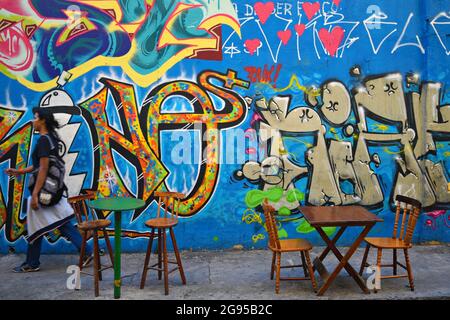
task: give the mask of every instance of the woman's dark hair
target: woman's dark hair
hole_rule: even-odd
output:
[[[39,119],[43,119],[45,122],[47,129],[54,137],[55,138],[59,140],[59,136],[56,131],[60,126],[56,119],[55,118],[52,112],[51,112],[45,108],[36,107],[32,109],[33,114],[38,114]]]

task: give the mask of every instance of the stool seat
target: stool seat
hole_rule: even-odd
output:
[[[87,231],[91,230],[104,228],[109,226],[111,225],[111,221],[104,219],[98,219],[100,220],[88,221],[84,221],[78,224],[78,228],[83,231]]]
[[[160,217],[162,218],[156,218],[148,220],[145,223],[146,226],[153,228],[167,228],[172,227],[178,224],[178,223],[177,219],[173,218],[164,218]]]

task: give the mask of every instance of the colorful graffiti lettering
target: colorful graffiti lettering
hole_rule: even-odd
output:
[[[153,200],[152,195],[155,190],[168,190],[164,182],[169,172],[160,160],[161,152],[160,133],[164,130],[182,129],[197,122],[204,131],[210,133],[205,143],[200,174],[191,193],[187,195],[180,206],[180,216],[191,216],[198,212],[210,199],[215,188],[220,166],[220,161],[208,161],[217,158],[220,151],[220,130],[239,124],[245,118],[247,110],[246,101],[231,89],[235,87],[249,88],[249,83],[238,78],[234,71],[229,70],[226,74],[206,70],[198,76],[199,83],[176,81],[165,83],[151,90],[139,112],[135,94],[134,86],[109,79],[99,79],[104,87],[92,96],[79,104],[80,108],[74,106],[70,98],[64,97],[65,91],[57,89],[45,94],[41,100],[41,106],[53,111],[58,119],[68,125],[71,115],[80,115],[89,128],[93,157],[92,184],[88,189],[97,189],[102,196],[122,195],[143,198],[149,205]],[[0,134],[0,162],[10,159],[12,167],[26,167],[31,140],[31,124],[27,124],[3,142],[4,137],[24,113],[7,109],[0,109],[1,130]],[[2,198],[0,210],[2,226],[6,224],[10,241],[16,240],[24,231],[24,220],[20,219],[24,192],[23,177],[10,180],[10,196],[7,202]],[[193,103],[196,113],[162,113],[162,107],[166,100],[179,95],[186,97]],[[129,161],[136,171],[136,192],[129,189],[130,183],[120,172],[114,153],[118,154]],[[74,157],[69,151],[80,125],[71,125],[72,134],[59,131],[60,135],[65,137],[64,156],[66,160]],[[110,102],[115,106],[123,132],[119,132],[108,120],[106,108]],[[222,110],[217,112],[213,101],[208,97],[207,92],[212,92],[221,97],[227,106]],[[81,191],[84,175],[71,178],[79,181],[71,187],[71,193],[76,194]],[[212,79],[221,80],[223,87],[209,83]],[[135,211],[133,219],[137,218],[145,209]]]
[[[447,136],[450,132],[447,116],[448,105],[439,106],[438,101],[441,85],[437,83],[423,83],[420,92],[411,92],[405,95],[402,88],[403,77],[399,74],[387,74],[367,78],[363,80],[361,85],[353,90],[354,106],[351,101],[351,94],[343,84],[337,81],[329,81],[322,84],[320,97],[306,94],[306,99],[310,106],[290,109],[291,96],[272,96],[268,102],[263,96],[254,100],[255,110],[261,120],[253,122],[253,127],[257,130],[261,147],[268,156],[259,162],[249,160],[238,174],[251,181],[261,181],[263,190],[277,186],[287,191],[294,186],[292,182],[306,176],[309,176],[307,204],[316,205],[347,205],[356,203],[368,206],[382,205],[384,197],[379,179],[372,169],[370,165],[380,166],[379,155],[369,153],[369,143],[399,145],[401,149],[397,152],[386,152],[393,155],[398,167],[391,202],[399,194],[421,200],[426,208],[439,203],[444,204],[450,202],[450,194],[445,190],[448,182],[443,170],[443,163],[423,158],[436,150],[433,133]],[[308,147],[304,155],[306,166],[297,165],[299,159],[293,159],[286,146],[286,138],[301,142]],[[398,131],[393,133],[370,131],[367,123],[372,119],[385,123],[384,127],[394,124]],[[313,136],[314,145],[309,145],[291,136],[296,134],[309,134]],[[332,125],[328,132],[336,136],[340,127],[343,139],[326,138],[327,132],[325,122]],[[342,186],[345,181],[352,185],[352,193],[344,192]],[[357,122],[353,124],[348,123],[352,109],[356,115]],[[427,122],[411,120],[426,118]],[[412,110],[414,117],[408,114],[406,110]],[[404,96],[409,97],[409,107]],[[424,116],[425,111],[429,117]]]
[[[53,86],[54,80],[63,70],[69,71],[77,78],[99,66],[121,66],[134,82],[145,88],[159,78],[170,68],[185,58],[220,59],[221,25],[227,25],[239,34],[239,24],[231,3],[227,0],[223,1],[168,1],[129,0],[123,1],[73,1],[49,0],[47,1],[35,1],[3,2],[0,14],[0,71],[30,88],[41,91],[48,90]],[[198,27],[192,29],[192,24]]]

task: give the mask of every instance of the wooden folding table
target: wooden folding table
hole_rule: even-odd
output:
[[[370,293],[364,281],[355,269],[349,264],[349,260],[375,223],[384,221],[361,206],[304,206],[299,208],[310,225],[315,228],[327,245],[325,249],[321,254],[314,262],[314,269],[318,270],[320,275],[323,277],[324,283],[318,292],[318,296],[323,295],[340,271],[344,268],[365,293]],[[336,243],[348,226],[359,226],[365,227],[350,247],[344,257],[336,247]],[[322,262],[331,250],[339,261],[337,267],[329,274]],[[323,229],[325,227],[341,227],[333,238],[334,239],[330,239]]]

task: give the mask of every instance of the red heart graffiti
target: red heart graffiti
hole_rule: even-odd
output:
[[[330,33],[327,29],[323,28],[319,31],[319,37],[326,49],[330,55],[330,56],[334,56],[342,41],[344,37],[345,30],[338,26],[333,28],[331,32]]]
[[[306,2],[302,4],[303,9],[305,12],[308,19],[309,20],[311,20],[320,9],[320,3],[318,2],[313,3],[307,2]]]
[[[339,5],[341,1],[342,0],[333,0],[333,2],[336,6],[340,6]]]
[[[302,36],[303,32],[304,34],[305,28],[305,24],[297,24],[293,26],[295,27],[294,28],[298,36]]]
[[[291,37],[292,34],[290,30],[287,30],[283,31],[279,31],[278,30],[277,35],[284,45],[287,45],[288,42]]]
[[[268,19],[272,13],[274,9],[274,3],[272,2],[265,3],[265,4],[261,2],[257,2],[254,6],[255,12],[262,24],[266,24],[265,23]]]
[[[250,39],[245,41],[244,45],[247,49],[251,55],[253,55],[259,47],[261,45],[261,41],[258,39]]]

